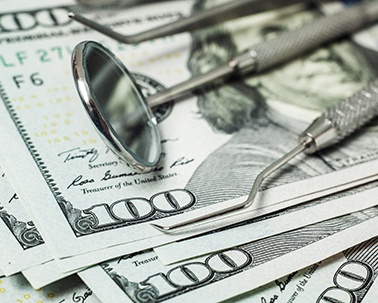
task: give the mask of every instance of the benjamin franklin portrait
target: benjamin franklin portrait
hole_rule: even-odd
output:
[[[186,187],[193,190],[200,200],[210,204],[248,194],[255,176],[263,169],[296,145],[298,136],[312,120],[328,107],[350,96],[362,88],[375,77],[375,67],[366,57],[365,50],[349,39],[344,39],[315,50],[295,60],[260,75],[253,75],[231,80],[224,84],[204,90],[198,96],[199,115],[217,132],[232,134],[231,139],[212,153],[198,168]],[[322,15],[318,8],[302,4],[278,10],[242,18],[192,33],[192,46],[188,64],[189,69],[194,75],[203,73],[215,67],[240,52],[267,39],[274,37],[284,31],[299,27]],[[342,168],[353,160],[355,164],[376,158],[378,154],[375,127],[369,126],[333,149],[329,149],[315,155],[300,158],[274,174],[264,184],[263,189],[327,173]],[[198,0],[193,7],[193,12],[221,4],[225,0]]]

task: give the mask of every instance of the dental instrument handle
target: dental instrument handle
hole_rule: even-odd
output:
[[[180,18],[176,21],[152,28],[136,34],[125,35],[115,31],[111,28],[94,21],[74,12],[70,12],[68,16],[73,19],[122,43],[129,44],[134,44],[170,35],[181,33],[187,31],[192,31],[196,30],[219,23],[253,14],[284,7],[302,2],[306,2],[302,0],[239,0],[237,1],[232,1],[206,9],[201,10],[190,16]],[[310,2],[310,0],[305,1]]]
[[[304,151],[309,154],[313,153],[320,149],[337,143],[359,128],[364,125],[374,117],[378,115],[378,80],[375,80],[366,87],[354,95],[350,97],[330,108],[312,123],[299,137],[299,143],[307,142],[307,146]]]
[[[322,17],[298,29],[286,32],[252,47],[231,59],[226,63],[211,70],[203,74],[195,76],[174,86],[149,97],[148,102],[149,106],[153,107],[183,96],[189,92],[220,79],[224,79],[236,74],[242,75],[259,73],[264,72],[279,65],[287,62],[326,44],[353,33],[373,23],[378,20],[378,1],[372,1],[349,7],[334,15]]]
[[[257,175],[247,199],[240,203],[234,204],[222,209],[206,213],[206,214],[178,222],[171,225],[163,225],[151,223],[151,225],[162,232],[170,232],[188,225],[221,216],[241,209],[250,207],[253,203],[263,180],[290,160],[299,154],[303,152],[311,154],[323,148],[337,143],[378,115],[378,80],[375,80],[362,90],[350,97],[330,108],[312,123],[303,133],[299,135],[299,144],[293,149],[267,167]]]
[[[247,51],[250,57],[250,63],[246,59],[240,63],[241,70],[245,66],[246,71],[251,68],[255,72],[262,72],[281,64],[323,45],[342,37],[354,33],[378,20],[378,1],[372,1],[370,2],[352,6],[334,15],[319,18],[313,22],[295,30],[286,32],[275,38],[266,41],[256,46],[251,48]]]

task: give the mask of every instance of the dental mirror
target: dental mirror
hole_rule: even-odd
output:
[[[157,121],[137,85],[133,76],[116,56],[100,44],[92,41],[85,41],[78,44],[73,51],[72,60],[73,74],[77,90],[86,111],[98,132],[108,147],[130,167],[140,173],[147,173],[154,169],[160,159],[161,151],[161,144]]]

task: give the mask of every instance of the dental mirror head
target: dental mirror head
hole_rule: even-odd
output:
[[[141,173],[146,173],[152,171],[158,163],[161,153],[161,142],[156,119],[147,104],[145,99],[136,84],[132,75],[115,55],[100,44],[92,41],[85,41],[78,44],[75,48],[72,55],[72,67],[75,84],[80,97],[86,111],[96,129],[108,147],[131,168]]]

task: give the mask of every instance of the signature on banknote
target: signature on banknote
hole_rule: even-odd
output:
[[[72,301],[76,303],[83,303],[93,294],[91,290],[87,287],[86,291],[82,295],[78,294],[75,292],[72,297]]]
[[[79,147],[71,149],[59,153],[58,156],[60,157],[64,157],[63,163],[64,162],[65,163],[69,161],[80,159],[88,159],[89,162],[93,162],[98,158],[99,154],[98,150],[94,148],[88,149],[83,149]]]

